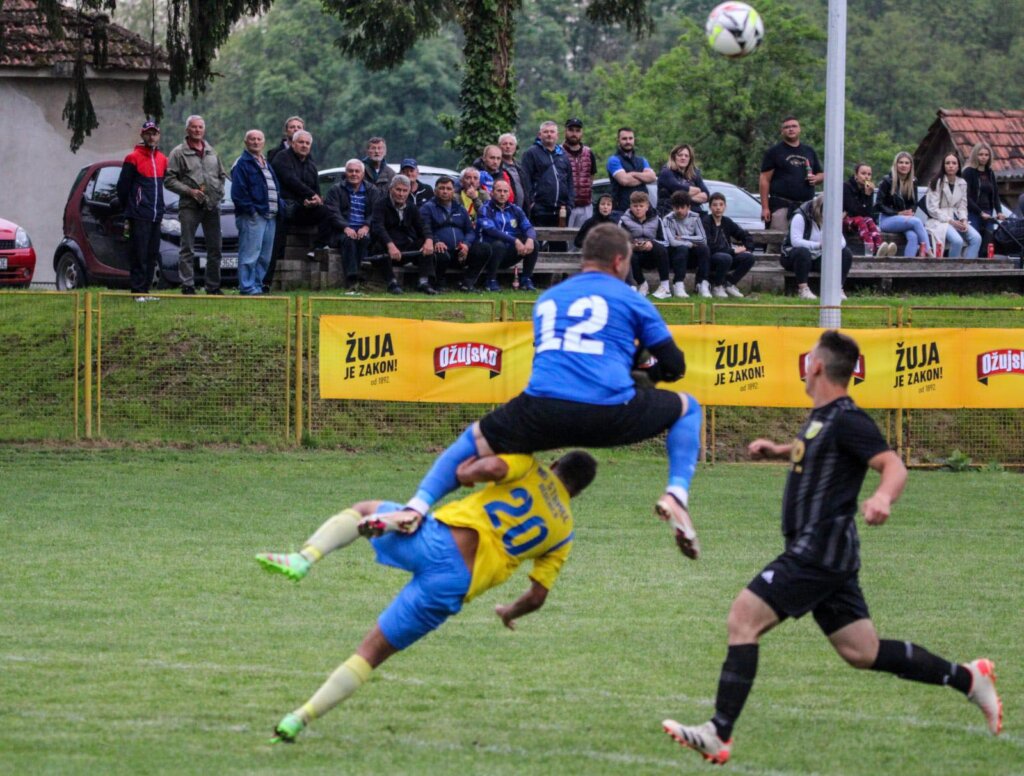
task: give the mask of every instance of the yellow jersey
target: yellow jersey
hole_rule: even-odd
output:
[[[436,520],[449,526],[476,529],[479,540],[467,601],[487,590],[504,582],[526,558],[534,561],[529,577],[550,591],[570,551],[573,535],[573,520],[570,508],[570,496],[564,485],[551,470],[540,464],[530,454],[500,455],[509,468],[505,477],[464,498],[441,507],[433,513]]]

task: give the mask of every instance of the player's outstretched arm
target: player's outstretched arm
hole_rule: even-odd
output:
[[[792,444],[780,444],[764,438],[758,438],[748,444],[748,453],[752,459],[789,458],[792,448]]]
[[[493,482],[501,480],[507,475],[509,468],[507,463],[499,457],[493,456],[471,457],[459,464],[456,471],[456,477],[463,486],[471,486],[479,482]]]
[[[515,630],[515,620],[542,607],[546,599],[548,591],[545,587],[534,580],[531,580],[531,587],[512,604],[495,606],[495,612],[509,630]]]
[[[863,502],[861,509],[868,525],[882,525],[890,515],[892,505],[898,500],[905,486],[907,475],[907,470],[897,454],[893,450],[888,450],[873,457],[868,463],[870,467],[881,474],[881,480],[874,493]]]

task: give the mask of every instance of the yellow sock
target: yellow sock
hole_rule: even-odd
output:
[[[359,537],[357,526],[362,516],[353,509],[346,509],[326,520],[307,541],[300,552],[308,560],[315,563],[323,556],[335,550],[349,545]]]
[[[309,700],[294,712],[307,724],[318,718],[350,696],[369,679],[372,669],[369,663],[361,656],[354,654],[333,672],[330,676]]]

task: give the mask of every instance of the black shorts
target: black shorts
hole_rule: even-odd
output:
[[[628,403],[612,405],[597,405],[521,394],[480,419],[480,430],[495,453],[528,453],[565,447],[610,447],[632,444],[655,436],[669,428],[682,414],[682,401],[677,393],[659,389],[639,389]]]
[[[858,571],[838,572],[826,570],[803,562],[795,556],[783,554],[771,562],[748,584],[747,589],[766,602],[783,621],[788,617],[799,618],[810,611],[821,630],[827,636],[855,621],[871,617],[858,580]]]

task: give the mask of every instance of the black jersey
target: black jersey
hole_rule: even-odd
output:
[[[858,507],[858,497],[867,469],[867,462],[876,455],[890,449],[874,421],[848,397],[844,396],[824,406],[813,410],[794,443],[791,455],[792,467],[788,476],[783,499],[782,527],[787,552],[822,568],[838,571],[850,571],[859,568],[859,543],[855,519]]]

